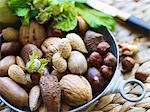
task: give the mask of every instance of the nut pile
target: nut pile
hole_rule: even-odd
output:
[[[103,90],[107,84],[106,84],[112,76],[113,74],[113,69],[115,68],[117,61],[115,56],[110,52],[109,53],[110,45],[105,41],[100,42],[97,46],[97,47],[96,51],[92,52],[88,58],[88,63],[89,69],[88,67],[87,77],[92,87],[94,93],[95,92],[99,92],[103,91]]]
[[[48,112],[55,112],[66,111],[70,109],[84,104],[88,102],[94,98],[98,94],[103,91],[111,79],[113,75],[114,70],[116,66],[116,58],[110,51],[110,44],[103,39],[103,35],[92,31],[88,31],[84,34],[81,38],[77,33],[64,33],[56,36],[54,32],[62,32],[57,29],[50,29],[46,30],[45,26],[39,24],[35,21],[32,21],[29,25],[25,26],[21,25],[19,29],[15,29],[12,27],[8,27],[2,30],[2,37],[4,41],[2,42],[1,49],[0,72],[0,94],[16,108],[25,107],[31,111]],[[50,37],[49,31],[53,32]],[[80,24],[80,30],[82,27]]]

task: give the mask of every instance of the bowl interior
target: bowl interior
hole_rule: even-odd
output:
[[[115,74],[117,66],[118,66],[119,58],[119,54],[117,44],[115,39],[112,35],[107,29],[107,28],[102,26],[99,30],[96,30],[96,32],[98,32],[104,35],[104,40],[105,40],[109,43],[111,47],[110,48],[110,52],[114,54],[114,55],[117,59],[117,64],[114,70],[113,69],[113,74]],[[99,93],[89,102],[81,106],[75,107],[70,110],[72,112],[79,111],[83,109],[91,104],[97,100],[109,85],[112,80],[110,80],[108,85],[107,86],[104,90],[104,91]],[[0,98],[6,105],[15,110],[21,112],[25,112],[29,111],[29,108],[27,107],[17,107],[12,104],[2,97],[0,97]],[[2,44],[3,40],[4,39],[0,38],[0,45]]]
[[[103,26],[98,30],[95,31],[98,32],[102,34],[103,34],[104,38],[104,40],[105,40],[109,43],[111,47],[110,48],[110,52],[114,54],[113,55],[117,58],[117,62],[116,66],[115,66],[113,71],[113,75],[111,79],[108,84],[103,91],[103,92],[98,93],[93,99],[85,104],[81,105],[83,106],[73,108],[68,112],[81,112],[79,111],[83,112],[86,110],[83,110],[87,108],[91,106],[90,105],[94,104],[94,102],[96,102],[106,91],[110,86],[109,86],[113,80],[114,75],[118,75],[115,73],[117,73],[117,69],[119,64],[119,51],[117,43],[115,38],[112,34],[106,27]]]

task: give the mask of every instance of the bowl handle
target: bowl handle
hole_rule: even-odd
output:
[[[144,98],[145,94],[146,94],[146,90],[143,83],[140,81],[136,79],[128,79],[130,80],[123,81],[121,85],[120,86],[119,91],[122,97],[127,100],[131,102],[134,102],[139,101]],[[135,98],[133,98],[129,97],[131,98],[127,97],[127,96],[124,89],[127,84],[130,84],[128,83],[133,83],[131,84],[135,83],[139,85],[142,89],[142,91],[141,95]]]

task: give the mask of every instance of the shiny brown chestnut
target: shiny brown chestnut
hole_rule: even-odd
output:
[[[98,69],[94,67],[90,67],[92,68],[89,68],[87,74],[87,78],[91,85],[94,92],[102,91],[104,89],[105,85],[105,81],[102,75],[98,70]]]

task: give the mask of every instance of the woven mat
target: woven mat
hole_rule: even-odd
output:
[[[150,112],[150,80],[147,80],[144,82],[147,91],[146,95],[144,99],[138,102],[131,102],[127,101],[121,97],[119,93],[110,94],[101,98],[98,103],[94,108],[93,111],[96,112]],[[103,0],[106,2],[113,5],[118,8],[122,9],[123,11],[130,12],[130,13],[135,15],[140,18],[141,18],[145,21],[150,23],[150,0]],[[148,49],[150,46],[150,38],[146,37],[145,36],[133,31],[125,26],[121,25],[123,24],[118,24],[115,30],[114,34],[119,44],[120,43],[128,43],[133,45],[134,44],[139,46],[143,46],[141,50],[146,49]],[[131,85],[128,85],[126,89],[130,94],[131,92],[131,97],[134,97],[134,94],[136,94],[140,91],[138,87],[137,86],[133,88],[132,89]],[[135,72],[135,70],[139,67],[139,63],[136,63],[136,64],[132,72],[127,74],[122,74],[124,77],[124,79],[134,78]],[[149,77],[147,78],[149,79]]]
[[[145,83],[146,90],[148,91],[145,97],[142,101],[134,103],[133,102],[129,102],[122,98],[119,93],[116,93],[105,96],[101,98],[96,106],[90,108],[89,110],[95,112],[137,112],[150,112],[150,80],[148,80]],[[135,15],[140,18],[150,23],[150,0],[103,0],[103,1],[113,5],[118,8]],[[121,25],[123,24],[118,24],[114,32],[114,34],[116,38],[119,43],[126,43],[135,44],[141,46],[143,46],[142,49],[146,49],[150,47],[150,40],[148,40],[148,38],[138,33],[134,32],[131,31],[133,30],[126,28],[128,27]],[[6,106],[0,101],[0,112],[15,112]],[[129,84],[126,89],[126,91],[130,91],[131,94],[132,92],[131,98],[132,96],[132,95],[137,93],[139,91],[138,87],[131,88]],[[134,76],[134,71],[130,72],[132,73],[124,74],[124,78],[126,79],[133,78]],[[134,66],[138,68],[139,64],[138,63]],[[150,77],[148,78],[149,79],[150,79]]]

